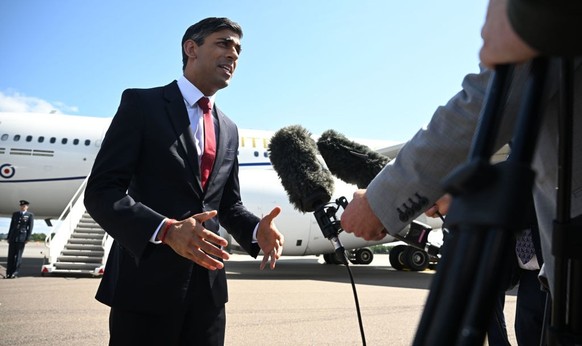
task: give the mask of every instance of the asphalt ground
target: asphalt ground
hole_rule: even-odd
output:
[[[314,256],[281,258],[274,271],[258,269],[260,261],[244,255],[233,255],[226,264],[229,287],[229,301],[227,311],[226,345],[363,345],[356,312],[354,296],[346,267],[323,264],[323,258]],[[100,278],[41,277],[40,270],[46,250],[44,244],[30,243],[26,246],[19,279],[0,279],[0,345],[60,346],[65,345],[108,345],[108,308],[95,300],[94,297]],[[412,345],[434,271],[414,272],[397,271],[388,266],[388,255],[376,255],[371,265],[350,265],[356,285],[365,336],[367,345]],[[516,296],[513,292],[507,296],[505,310],[510,340],[516,345],[513,329]],[[5,275],[7,241],[0,241],[0,278]]]

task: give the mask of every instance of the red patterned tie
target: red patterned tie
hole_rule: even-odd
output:
[[[204,152],[201,159],[200,172],[201,170],[201,181],[203,189],[206,189],[206,184],[212,168],[216,155],[216,141],[214,127],[211,110],[211,104],[209,99],[203,96],[197,103],[203,112],[204,134]]]

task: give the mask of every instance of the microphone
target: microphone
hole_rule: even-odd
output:
[[[337,200],[336,204],[330,203],[334,188],[334,181],[331,174],[320,162],[317,157],[317,146],[309,131],[298,125],[292,125],[278,130],[271,139],[268,149],[273,167],[277,173],[292,205],[302,213],[313,212],[324,236],[331,241],[339,258],[347,265],[347,260],[344,253],[345,251],[338,237],[341,230],[340,221],[336,217],[337,205],[347,206],[347,200],[343,197]]]
[[[372,150],[367,146],[360,144],[350,140],[343,135],[333,130],[326,130],[317,141],[317,145],[322,156],[332,174],[345,182],[357,185],[360,188],[366,188],[373,179],[386,165],[391,159]],[[428,243],[428,234],[432,229],[429,225],[413,220],[405,236],[397,235],[392,236],[407,243],[412,246],[425,251],[430,255],[437,256],[440,247]],[[415,201],[409,198],[409,205],[404,203],[400,212],[400,218],[408,220],[414,213],[419,211],[428,204],[428,198],[421,196],[417,192]]]
[[[331,173],[347,183],[356,185],[361,189],[366,188],[374,178],[391,159],[374,151],[368,147],[350,140],[343,135],[333,130],[327,130],[321,136],[317,142],[317,146]]]
[[[363,345],[366,345],[365,335],[354,280],[346,257],[345,250],[339,239],[339,234],[341,230],[341,222],[336,216],[339,206],[346,207],[348,202],[344,196],[336,199],[335,204],[330,202],[334,187],[334,181],[331,174],[320,162],[317,157],[317,146],[309,131],[298,125],[293,125],[281,129],[275,133],[271,139],[268,150],[270,154],[270,160],[281,181],[283,186],[287,193],[290,201],[296,209],[302,212],[313,212],[323,234],[333,245],[338,259],[346,266],[351,280]]]
[[[333,175],[346,182],[357,185],[360,188],[366,188],[375,177],[386,165],[391,160],[366,146],[350,140],[343,135],[333,130],[327,130],[322,134],[317,143],[320,152],[327,166]],[[401,218],[409,219],[411,215],[419,211],[428,204],[428,199],[416,193],[416,201],[409,199],[410,206],[405,203],[402,208]]]
[[[348,183],[356,185],[360,188],[366,188],[371,181],[383,168],[389,162],[389,158],[374,151],[368,147],[350,140],[343,135],[333,130],[328,130],[322,134],[317,143],[317,146],[331,173],[340,179]]]
[[[271,139],[268,150],[271,162],[280,179],[292,205],[301,212],[313,212],[317,207],[330,201],[334,188],[334,182],[330,172],[317,160],[317,147],[309,131],[298,125],[293,125],[281,129],[275,133]]]

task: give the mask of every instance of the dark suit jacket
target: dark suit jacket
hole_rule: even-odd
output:
[[[161,310],[180,306],[194,285],[210,285],[216,305],[227,302],[226,276],[224,270],[210,271],[208,282],[197,282],[193,279],[194,263],[178,255],[166,244],[154,244],[149,241],[155,230],[165,217],[181,220],[203,211],[217,209],[220,223],[253,258],[258,255],[259,247],[252,243],[252,233],[259,219],[243,207],[240,197],[238,174],[238,131],[234,123],[215,107],[213,111],[216,125],[217,151],[215,163],[205,192],[201,188],[198,158],[183,97],[175,81],[163,87],[148,89],[129,89],[124,91],[119,108],[108,130],[94,164],[85,193],[85,204],[92,217],[115,239],[96,298],[107,305],[137,310]],[[216,218],[205,222],[205,228],[218,233],[219,224]]]
[[[25,242],[29,240],[33,229],[34,223],[34,215],[28,211],[23,214],[19,211],[13,213],[10,224],[7,238],[10,243],[19,242]]]

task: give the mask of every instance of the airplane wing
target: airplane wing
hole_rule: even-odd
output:
[[[391,160],[393,160],[404,145],[407,142],[402,142],[404,143],[401,143],[386,147],[378,149],[376,151],[381,154],[388,157]]]

